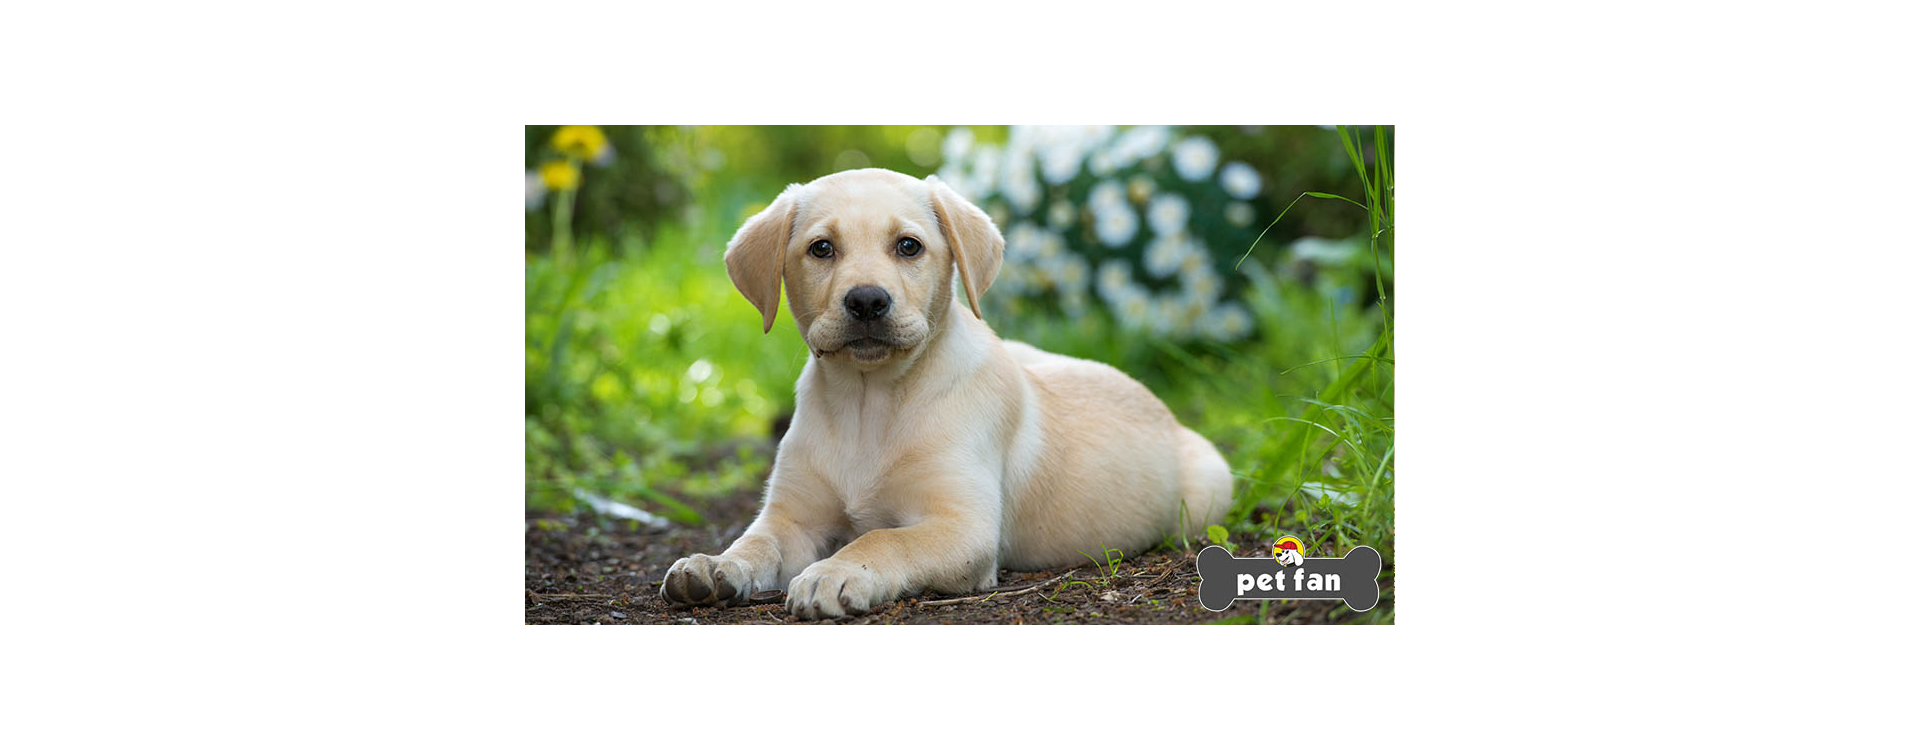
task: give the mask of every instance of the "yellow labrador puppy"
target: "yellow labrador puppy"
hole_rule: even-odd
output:
[[[787,609],[805,619],[853,615],[914,592],[960,593],[995,586],[998,568],[1031,570],[1086,562],[1108,548],[1139,552],[1180,528],[1199,529],[1223,519],[1233,491],[1228,464],[1206,439],[1181,425],[1149,389],[1110,366],[1000,340],[980,318],[979,300],[1000,270],[1004,240],[987,215],[932,176],[923,181],[880,168],[841,172],[788,188],[737,231],[724,254],[730,277],[772,330],[784,281],[790,310],[812,354],[797,382],[795,415],[780,446],[759,516],[723,554],[684,557],[669,569],[660,594],[672,603],[701,604],[743,599],[757,591],[785,588]],[[972,309],[958,301],[952,284],[956,275]]]

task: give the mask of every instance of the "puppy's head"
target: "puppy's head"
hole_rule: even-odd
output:
[[[976,317],[980,315],[979,300],[999,271],[1005,241],[986,214],[932,176],[923,181],[883,169],[860,169],[832,174],[803,185],[790,185],[768,208],[748,220],[730,241],[725,257],[731,279],[744,296],[762,312],[764,330],[770,330],[776,317],[782,284],[786,285],[789,306],[810,349],[820,358],[845,361],[867,370],[926,343],[943,322],[957,273]]]

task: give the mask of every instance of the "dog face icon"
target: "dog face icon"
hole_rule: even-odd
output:
[[[1273,549],[1274,558],[1281,566],[1300,565],[1303,561],[1304,544],[1296,537],[1290,535],[1279,538],[1275,543]]]

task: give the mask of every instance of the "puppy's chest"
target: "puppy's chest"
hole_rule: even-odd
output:
[[[810,448],[812,468],[839,498],[846,513],[859,532],[897,525],[900,519],[899,498],[889,497],[886,491],[890,472],[897,464],[906,440],[904,426],[894,421],[885,408],[839,412],[834,423],[821,431],[818,439]]]

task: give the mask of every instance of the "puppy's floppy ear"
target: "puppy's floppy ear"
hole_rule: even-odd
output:
[[[763,315],[763,333],[770,331],[778,311],[783,271],[783,261],[797,205],[798,184],[791,184],[765,209],[747,220],[729,242],[724,258],[730,278],[736,287]]]
[[[981,319],[980,299],[993,282],[1001,266],[1005,240],[985,212],[959,195],[935,176],[928,176],[925,181],[928,187],[932,206],[944,237],[951,248],[963,286],[976,317]]]

